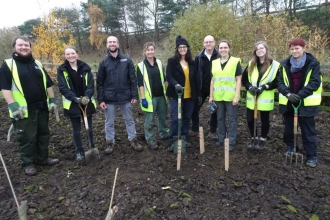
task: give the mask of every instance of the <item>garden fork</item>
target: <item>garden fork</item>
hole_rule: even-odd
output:
[[[286,156],[286,159],[287,161],[290,155],[290,166],[292,163],[293,157],[295,157],[296,167],[298,164],[298,159],[301,158],[301,165],[303,165],[303,154],[299,153],[296,152],[297,139],[298,121],[298,110],[301,104],[301,99],[297,107],[292,104],[292,106],[294,110],[294,124],[293,129],[294,139],[293,148],[293,152],[289,154],[287,152]]]

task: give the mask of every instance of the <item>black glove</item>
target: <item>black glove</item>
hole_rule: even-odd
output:
[[[176,93],[183,93],[183,89],[181,85],[180,84],[176,84],[175,87]]]
[[[298,103],[300,100],[301,99],[299,95],[292,93],[288,93],[286,96],[291,103]]]
[[[256,95],[256,91],[258,88],[254,86],[251,85],[248,90],[251,95],[254,96]]]
[[[202,104],[202,97],[200,96],[198,96],[198,105],[201,106]]]
[[[75,103],[80,104],[81,104],[81,99],[77,97],[76,96],[73,100]]]
[[[257,95],[259,96],[266,88],[266,86],[264,85],[260,86],[259,86],[256,92]]]

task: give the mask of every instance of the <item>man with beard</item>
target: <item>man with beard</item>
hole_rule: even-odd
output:
[[[204,44],[204,49],[198,53],[195,59],[195,64],[196,62],[202,97],[198,97],[195,103],[193,112],[192,117],[192,121],[191,136],[198,136],[199,132],[199,113],[202,106],[206,98],[209,96],[210,92],[211,72],[212,61],[218,58],[219,56],[218,52],[215,48],[215,41],[213,36],[209,35],[204,38],[203,46]],[[211,114],[209,123],[210,127],[209,133],[207,137],[214,140],[217,140],[217,132],[216,134],[217,126],[217,116],[216,112]]]
[[[51,166],[59,163],[59,159],[52,159],[48,158],[48,148],[50,135],[48,126],[49,116],[49,111],[53,111],[57,107],[52,86],[54,84],[40,62],[34,59],[31,52],[31,43],[27,37],[20,36],[13,39],[13,45],[14,51],[11,58],[4,61],[1,67],[2,72],[0,76],[1,87],[2,93],[8,105],[10,118],[12,119],[15,133],[19,148],[20,156],[25,174],[32,176],[36,175],[37,171],[35,165]]]
[[[137,151],[142,151],[143,147],[137,142],[135,124],[132,114],[132,109],[131,104],[136,104],[138,99],[137,82],[133,62],[129,57],[122,54],[119,49],[119,43],[117,38],[113,36],[109,36],[107,39],[107,55],[100,63],[97,75],[97,98],[101,109],[105,111],[105,118],[106,148],[105,153],[109,154],[113,153],[115,140],[114,121],[117,107],[120,107],[125,122],[129,140],[133,149]]]

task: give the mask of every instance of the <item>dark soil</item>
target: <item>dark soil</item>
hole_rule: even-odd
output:
[[[224,169],[224,148],[216,146],[214,141],[205,139],[206,150],[204,154],[199,153],[199,139],[191,140],[192,146],[182,158],[181,171],[176,171],[176,155],[165,150],[166,142],[159,140],[160,149],[153,151],[148,149],[143,140],[143,115],[138,105],[133,106],[137,129],[145,151],[137,152],[130,147],[127,137],[124,121],[119,110],[115,121],[116,135],[116,148],[112,155],[104,155],[104,114],[98,109],[93,121],[96,145],[101,153],[101,159],[86,166],[78,166],[75,160],[75,148],[72,141],[70,124],[60,111],[61,121],[55,122],[55,116],[51,114],[50,123],[51,138],[49,147],[50,157],[62,159],[60,164],[53,167],[38,167],[38,174],[33,177],[26,176],[21,169],[18,150],[13,137],[11,142],[6,142],[7,132],[10,125],[5,100],[1,99],[0,103],[1,113],[1,125],[0,129],[1,151],[5,160],[18,200],[28,200],[28,219],[105,219],[108,211],[116,167],[119,169],[113,204],[119,208],[115,219],[131,220],[138,219],[185,219],[189,220],[206,219],[310,219],[313,215],[315,219],[330,219],[330,151],[329,146],[330,114],[323,111],[316,119],[319,142],[319,162],[317,168],[291,166],[285,162],[284,155],[286,148],[282,141],[283,126],[281,117],[275,109],[271,116],[271,128],[266,149],[260,152],[255,150],[247,151],[245,147],[249,136],[245,120],[245,108],[242,103],[239,108],[238,144],[234,152],[230,153],[230,167],[228,173]],[[0,220],[18,219],[16,206],[2,164],[0,170]],[[206,138],[209,118],[205,103],[201,115],[201,124],[204,128]],[[60,97],[57,91],[58,102]]]

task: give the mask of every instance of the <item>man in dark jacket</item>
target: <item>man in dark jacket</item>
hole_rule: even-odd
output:
[[[306,152],[307,161],[306,165],[310,167],[316,167],[317,161],[317,137],[315,129],[315,121],[314,117],[318,114],[318,107],[321,102],[322,85],[321,81],[320,64],[312,54],[305,52],[306,44],[304,40],[300,38],[295,38],[289,44],[291,56],[283,61],[281,63],[282,67],[279,74],[278,81],[279,101],[279,111],[283,115],[285,127],[284,132],[284,141],[288,148],[287,155],[291,155],[294,151],[293,129],[294,113],[293,105],[296,107],[300,106],[298,110],[298,121],[302,136],[303,146]]]
[[[139,151],[143,150],[142,146],[137,142],[135,124],[132,113],[131,104],[136,104],[138,99],[137,82],[133,62],[129,57],[120,53],[118,39],[112,35],[107,38],[107,49],[108,47],[107,55],[100,63],[97,75],[97,98],[100,106],[105,112],[106,119],[105,123],[106,141],[106,148],[105,153],[110,154],[113,152],[115,139],[114,120],[117,107],[120,107],[122,114],[124,118],[128,135],[128,139],[131,143],[132,149]]]
[[[209,35],[204,38],[203,46],[204,44],[204,49],[198,53],[195,59],[196,66],[197,68],[200,85],[201,91],[201,98],[196,99],[192,116],[192,121],[191,136],[197,136],[199,129],[199,113],[202,106],[205,100],[210,94],[210,84],[212,76],[211,75],[211,67],[212,61],[218,58],[219,56],[218,52],[215,48],[215,41],[213,36]],[[211,114],[210,121],[209,120],[210,129],[209,133],[207,137],[214,140],[217,140],[217,116],[216,111]]]
[[[59,163],[59,159],[49,159],[48,148],[50,136],[48,124],[49,118],[49,111],[57,108],[52,87],[53,82],[40,62],[34,59],[31,50],[31,43],[28,38],[21,36],[14,38],[13,45],[14,51],[11,59],[5,59],[1,67],[2,71],[0,78],[2,93],[8,105],[10,118],[12,119],[18,145],[23,168],[26,175],[32,176],[38,174],[35,165],[46,165],[51,166]]]

